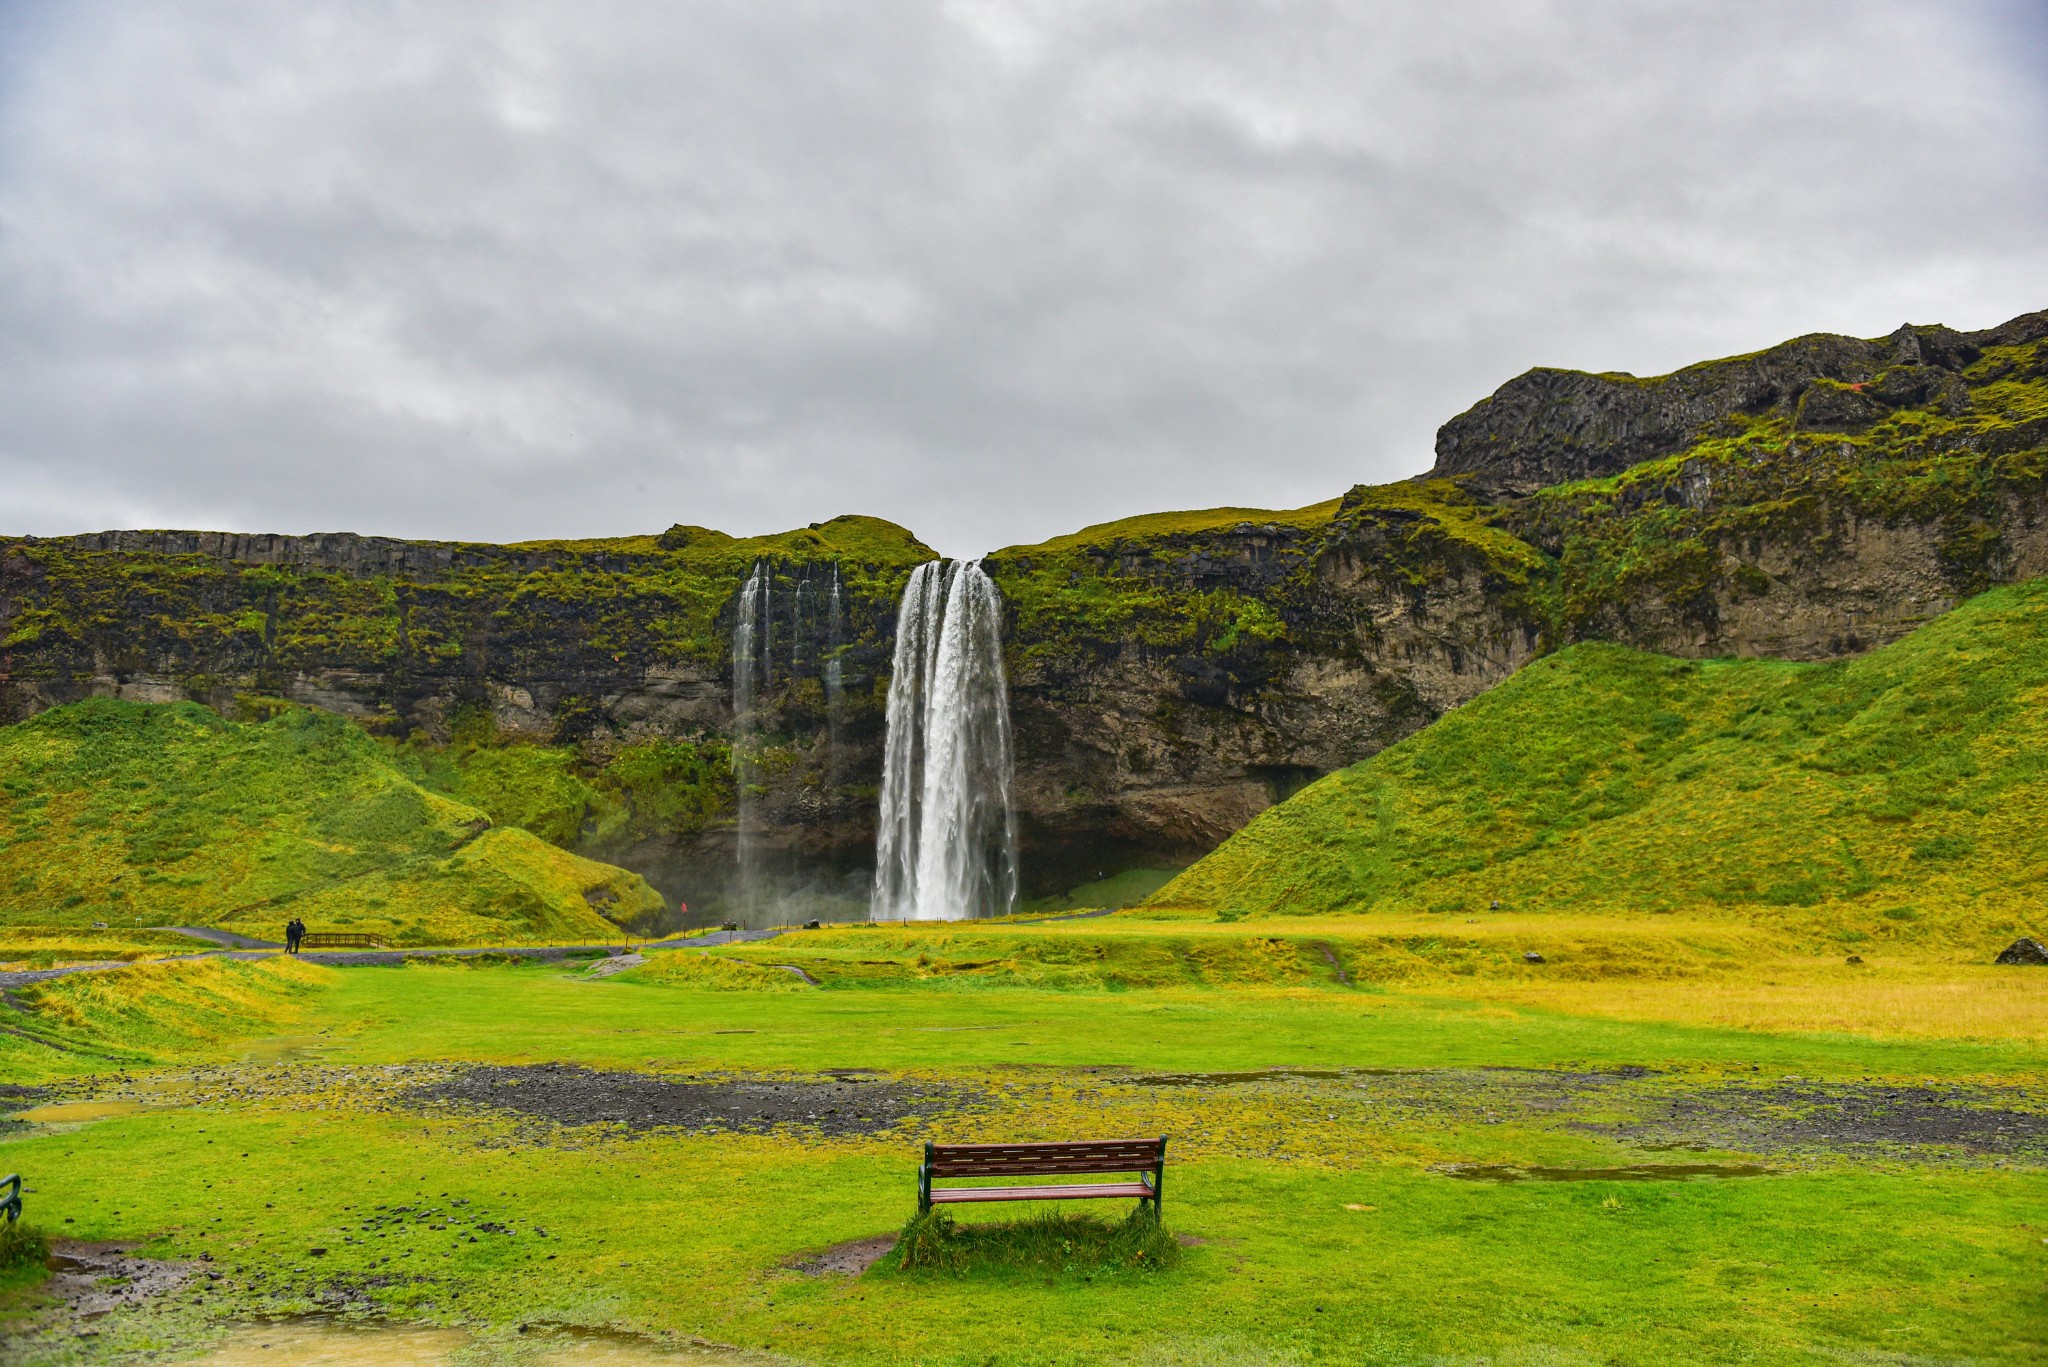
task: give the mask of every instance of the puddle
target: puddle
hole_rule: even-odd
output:
[[[236,1329],[216,1351],[198,1360],[208,1367],[282,1367],[286,1364],[315,1367],[435,1367],[456,1362],[454,1354],[468,1342],[468,1336],[458,1330],[410,1327],[345,1327],[329,1323],[309,1322],[253,1326]]]
[[[1388,1072],[1393,1070],[1351,1069],[1324,1070],[1277,1068],[1249,1071],[1160,1074],[1130,1077],[1128,1081],[1139,1085],[1169,1087],[1203,1087],[1236,1085],[1268,1081],[1294,1079],[1339,1080],[1349,1075]]]
[[[272,1063],[316,1060],[341,1046],[330,1040],[317,1036],[281,1036],[253,1039],[246,1042],[240,1054],[241,1061],[253,1063]]]
[[[159,1105],[128,1100],[57,1102],[18,1113],[16,1118],[41,1124],[77,1124],[164,1109]]]
[[[751,1361],[754,1355],[703,1348],[664,1348],[630,1335],[571,1329],[519,1335],[513,1342],[478,1340],[462,1330],[419,1326],[349,1325],[317,1318],[237,1328],[211,1354],[195,1360],[200,1367],[459,1367],[485,1362],[517,1363],[521,1367],[665,1367],[715,1358],[722,1362]]]
[[[1774,1170],[1755,1164],[1663,1164],[1652,1163],[1603,1168],[1520,1167],[1504,1165],[1447,1165],[1434,1171],[1461,1180],[1500,1182],[1643,1181],[1677,1181],[1710,1178],[1744,1178],[1771,1175]]]

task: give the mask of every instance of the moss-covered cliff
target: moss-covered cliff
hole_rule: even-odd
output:
[[[1232,508],[1131,518],[991,555],[986,564],[1006,597],[1027,884],[1040,893],[1134,865],[1193,858],[1302,783],[1371,755],[1563,644],[1597,638],[1684,656],[1763,655],[1814,661],[1889,642],[1986,586],[2048,572],[2048,313],[1976,334],[1910,327],[1879,340],[1815,337],[1655,379],[1535,370],[1444,426],[1432,474],[1287,512]],[[661,536],[504,546],[151,532],[0,541],[0,721],[92,694],[206,702],[227,713],[266,697],[310,703],[356,719],[400,750],[421,782],[558,843],[643,871],[671,897],[714,908],[732,855],[730,650],[739,588],[758,563],[774,578],[758,780],[772,863],[855,898],[869,847],[894,605],[909,569],[933,553],[892,523],[848,517],[760,539],[677,526]],[[831,622],[822,605],[836,574],[842,613]]]

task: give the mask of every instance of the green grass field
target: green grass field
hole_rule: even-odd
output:
[[[336,970],[276,963],[151,966],[59,980],[22,993],[42,1042],[0,1034],[0,1072],[82,1098],[137,1098],[153,1108],[76,1125],[26,1125],[5,1134],[0,1165],[30,1174],[32,1219],[63,1237],[124,1240],[222,1273],[202,1294],[108,1316],[92,1341],[17,1338],[10,1361],[79,1361],[206,1349],[238,1322],[352,1306],[342,1319],[459,1328],[471,1360],[524,1362],[520,1325],[628,1332],[650,1350],[704,1341],[797,1361],[876,1363],[1647,1363],[2032,1362],[2048,1350],[2048,1145],[1854,1144],[1742,1134],[1776,1088],[1863,1097],[1965,1086],[1971,1105],[2047,1120],[2048,1035],[1978,1032],[1938,1005],[1894,1033],[1744,1029],[1702,1024],[1668,982],[1657,1019],[1474,998],[1478,987],[1520,990],[1508,966],[1361,987],[1295,967],[1310,941],[1126,916],[1075,925],[826,931],[702,956],[679,950],[602,980],[576,967],[430,966]],[[841,1242],[894,1232],[911,1215],[920,1138],[1062,1138],[1110,1133],[1171,1135],[1165,1224],[1188,1244],[1172,1268],[986,1259],[961,1269],[808,1275],[784,1265]],[[886,1077],[957,1092],[938,1114],[885,1133],[836,1137],[800,1123],[750,1135],[549,1120],[422,1102],[408,1093],[470,1066],[549,1063],[697,1078]],[[1936,956],[1891,971],[1981,996],[2016,990],[2039,1010],[2048,979],[2009,969],[1996,984]],[[1778,944],[1766,970],[1803,995],[1884,991],[1880,978],[1833,984],[1819,958]],[[981,962],[995,939],[1020,963],[1064,965],[1055,987],[1016,974],[968,988],[933,965]],[[865,975],[746,991],[747,969],[794,961],[864,965]],[[1373,941],[1318,924],[1311,933],[1353,964],[1371,957]],[[662,970],[688,958],[732,967],[741,990]],[[1611,1173],[1592,1180],[1471,1180],[1473,1169]],[[1763,1167],[1757,1176],[1662,1176],[1673,1163]],[[1733,1090],[1742,1098],[1721,1122],[1687,1125]],[[5,1303],[19,1326],[38,1293],[18,1283]],[[1115,974],[1146,964],[1158,986],[1131,986]],[[1072,973],[1075,955],[1110,967]]]
[[[1895,645],[1837,665],[1679,661],[1593,644],[1557,653],[1393,749],[1302,790],[1186,871],[1129,870],[996,922],[835,926],[707,951],[671,944],[620,970],[485,958],[337,969],[281,958],[144,963],[9,986],[0,1031],[0,1169],[27,1175],[29,1220],[61,1250],[106,1240],[187,1268],[178,1290],[86,1319],[32,1257],[0,1251],[0,1362],[520,1364],[718,1361],[1231,1367],[1240,1364],[2012,1364],[2048,1361],[2048,969],[1992,966],[1993,951],[2044,924],[2048,580],[1988,593]],[[606,938],[656,897],[638,878],[543,842],[597,822],[718,820],[717,752],[673,745],[595,774],[546,746],[398,747],[301,708],[236,722],[199,708],[91,701],[0,730],[0,954],[7,965],[158,958],[192,944],[152,926],[214,924],[268,934],[289,914],[402,942]],[[1150,1136],[1170,1138],[1164,1230],[974,1208],[859,1271],[829,1261],[906,1227],[921,1142]],[[683,1119],[665,1108],[714,1094],[757,1120]],[[1137,904],[1108,917],[1044,918],[1108,903]]]

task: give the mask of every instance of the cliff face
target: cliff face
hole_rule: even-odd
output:
[[[1482,692],[1546,649],[1599,638],[1675,654],[1829,659],[1888,642],[1988,585],[2048,573],[2048,313],[1977,334],[1916,327],[1874,341],[1818,336],[1653,380],[1535,370],[1444,426],[1432,474],[1291,512],[1227,509],[1129,519],[987,558],[1006,600],[1026,884],[1047,891],[1135,864],[1192,858],[1308,779],[1364,758]],[[507,764],[547,762],[554,805],[516,820],[647,875],[670,896],[716,908],[733,859],[731,644],[738,588],[758,564],[772,576],[768,676],[756,745],[769,868],[827,901],[858,902],[870,847],[894,606],[910,567],[933,554],[900,527],[843,517],[779,536],[740,540],[698,528],[607,541],[485,546],[345,536],[255,537],[156,531],[0,541],[0,722],[88,694],[203,701],[227,712],[279,696],[340,712],[393,739],[453,746],[439,772],[471,801],[530,801],[536,785],[490,778]]]
[[[1902,408],[1960,417],[1972,409],[1970,370],[1990,350],[2025,347],[2048,335],[2048,312],[2026,315],[1983,332],[1961,333],[1942,327],[1902,327],[1884,339],[1868,340],[1824,334],[1808,335],[1758,353],[1698,365],[1652,379],[1538,368],[1516,378],[1438,431],[1434,476],[1463,478],[1472,489],[1494,495],[1528,495],[1551,485],[1614,475],[1634,465],[1675,454],[1716,434],[1730,421],[1775,416],[1804,432],[1863,432]]]

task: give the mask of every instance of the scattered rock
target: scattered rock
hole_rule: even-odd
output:
[[[1847,956],[1846,963],[1850,965],[1861,965],[1865,962],[1860,955],[1852,954]]]
[[[1995,963],[2001,965],[2019,965],[2048,966],[2048,947],[2038,940],[2030,937],[2021,937],[1996,956]]]
[[[1533,964],[1542,964],[1547,962],[1544,956],[1538,952],[1532,950],[1530,951],[1525,951],[1522,957],[1525,962]]]
[[[44,1290],[79,1317],[97,1317],[120,1307],[136,1305],[180,1288],[194,1275],[191,1264],[127,1256],[132,1245],[118,1243],[53,1240],[49,1265],[54,1272]]]
[[[586,976],[597,978],[608,976],[642,965],[646,962],[645,956],[637,952],[611,956],[601,960],[591,966],[586,972]]]

